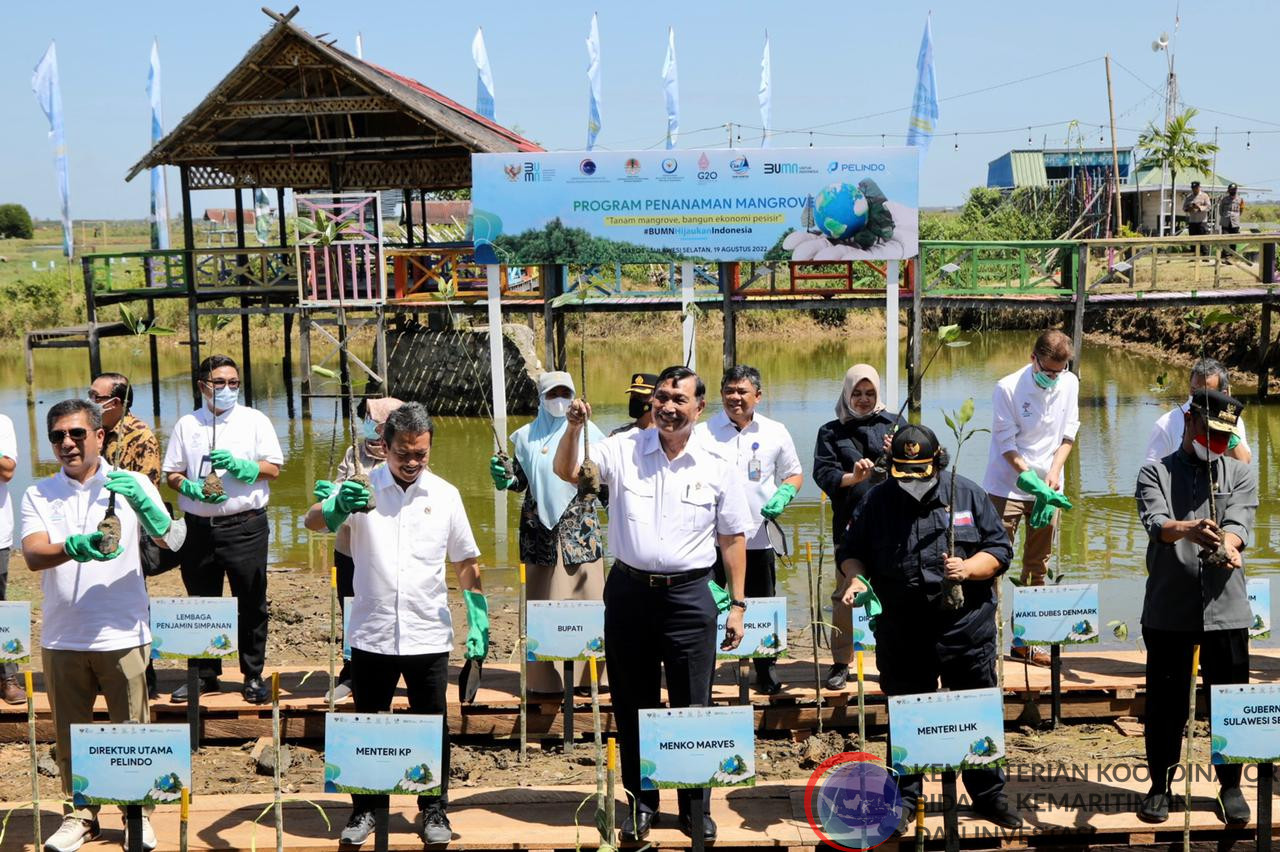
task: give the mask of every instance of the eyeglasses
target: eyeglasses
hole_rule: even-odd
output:
[[[112,394],[100,395],[90,390],[87,395],[87,399],[99,405],[104,405],[116,398]]]
[[[1037,355],[1036,362],[1039,367],[1041,372],[1052,378],[1056,378],[1069,370],[1066,367],[1056,370],[1046,368]]]
[[[48,435],[49,439],[52,444],[61,444],[69,436],[73,441],[78,442],[84,441],[88,434],[88,430],[84,428],[77,427],[64,430],[54,429],[49,431]]]
[[[219,390],[227,388],[234,389],[238,389],[242,383],[237,379],[228,380],[218,379],[216,380],[203,380],[203,383],[212,388]]]

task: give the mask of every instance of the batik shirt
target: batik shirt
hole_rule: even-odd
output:
[[[107,430],[102,455],[113,467],[142,474],[159,488],[162,477],[160,448],[156,436],[146,423],[131,413],[126,413],[112,430]]]

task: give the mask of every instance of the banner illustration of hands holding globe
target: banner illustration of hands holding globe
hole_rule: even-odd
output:
[[[715,149],[676,151],[477,154],[472,157],[473,234],[478,262],[518,264],[561,263],[663,263],[687,261],[797,261],[902,260],[918,254],[918,148],[879,148]]]

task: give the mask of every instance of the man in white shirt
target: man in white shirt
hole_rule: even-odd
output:
[[[791,437],[783,424],[758,413],[756,409],[762,397],[762,383],[759,371],[749,365],[735,365],[724,372],[720,389],[724,409],[695,427],[694,437],[709,441],[745,478],[745,493],[753,524],[746,533],[745,597],[770,597],[776,595],[776,570],[774,550],[770,542],[768,525],[784,511],[803,483],[802,469]],[[756,690],[768,696],[780,692],[781,685],[774,675],[775,658],[756,658]],[[713,574],[721,586],[727,584],[723,563],[718,552]]]
[[[728,617],[722,649],[730,650],[742,642],[744,613],[745,533],[754,525],[738,472],[706,442],[692,439],[694,426],[705,405],[705,385],[693,371],[680,366],[666,368],[657,378],[652,403],[655,429],[633,430],[590,444],[590,456],[610,494],[609,545],[615,559],[604,589],[606,662],[621,750],[624,785],[635,805],[621,825],[624,840],[643,840],[659,809],[658,791],[640,788],[638,710],[658,707],[664,671],[670,707],[710,706],[719,600],[710,580],[718,543],[728,575]],[[585,400],[576,399],[568,411],[569,424],[557,447],[553,470],[564,480],[578,483],[581,433],[592,412]],[[679,790],[680,827],[691,836],[698,830],[706,840],[716,837],[716,827],[708,815],[701,826],[692,825],[691,796],[701,794],[704,814],[709,814],[709,790]]]
[[[483,660],[488,650],[488,613],[480,577],[477,548],[458,489],[427,470],[434,432],[433,422],[421,403],[407,403],[389,413],[382,428],[387,461],[369,472],[376,508],[366,511],[371,490],[352,480],[343,481],[325,500],[310,507],[304,525],[314,531],[348,529],[354,568],[349,630],[353,696],[357,713],[389,711],[397,684],[404,677],[411,714],[445,714],[440,796],[419,796],[418,833],[426,845],[448,843],[453,835],[445,812],[449,765],[447,706],[448,660],[454,639],[447,595],[446,561],[453,567],[468,609],[467,659]],[[346,845],[361,845],[373,830],[375,808],[387,806],[387,796],[353,795],[353,813],[339,840]]]
[[[222,596],[224,574],[238,603],[238,642],[240,669],[244,677],[243,696],[249,703],[262,704],[268,700],[268,691],[262,679],[268,631],[267,565],[269,529],[265,509],[270,497],[269,482],[279,476],[283,455],[272,422],[261,412],[238,404],[240,377],[235,361],[225,355],[214,355],[204,359],[199,368],[199,383],[204,405],[178,419],[171,434],[162,465],[169,487],[179,493],[179,507],[186,515],[190,537],[180,555],[182,580],[189,596]],[[199,660],[200,693],[220,691],[221,660]],[[208,492],[203,480],[212,472],[220,481],[222,494]],[[174,702],[187,701],[187,686],[183,685],[171,695]]]
[[[71,726],[93,722],[93,705],[99,693],[105,697],[111,722],[149,722],[145,674],[150,647],[149,606],[140,559],[140,536],[149,535],[162,546],[178,525],[170,519],[153,484],[141,474],[114,469],[99,455],[105,437],[99,408],[88,400],[72,399],[53,405],[47,416],[48,437],[62,469],[28,488],[22,501],[23,553],[28,569],[42,574],[42,661],[56,734],[56,752],[64,799],[72,800]],[[72,852],[99,834],[98,807],[68,807],[62,825],[43,847],[50,852]],[[97,529],[112,507],[120,526],[119,546],[111,553],[102,552],[103,534]],[[142,824],[142,849],[155,849],[157,840],[145,815]]]
[[[16,434],[12,421],[8,416],[0,414],[0,601],[6,600],[9,563],[13,537],[13,513],[9,485],[16,470],[17,448]],[[16,663],[2,663],[0,667],[0,700],[11,705],[26,704],[25,691],[18,683]]]
[[[1181,448],[1186,415],[1190,410],[1190,405],[1195,392],[1207,389],[1230,393],[1229,374],[1225,366],[1215,359],[1205,357],[1195,362],[1191,370],[1188,401],[1161,416],[1154,425],[1149,440],[1145,458],[1145,464],[1156,463]],[[1241,417],[1228,443],[1226,455],[1248,464],[1253,456],[1248,445],[1244,421]]]
[[[1043,585],[1051,553],[1058,508],[1072,508],[1065,495],[1063,470],[1080,426],[1078,408],[1079,380],[1068,368],[1073,355],[1071,339],[1058,330],[1050,330],[1038,335],[1028,365],[998,381],[993,394],[991,444],[983,485],[1004,524],[1011,544],[1015,544],[1018,525],[1025,518],[1027,523],[1020,580],[1023,585]],[[1049,658],[1043,651],[1029,651],[1027,645],[1013,648],[1013,658],[1047,666]]]

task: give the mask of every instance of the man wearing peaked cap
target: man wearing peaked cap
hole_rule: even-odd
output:
[[[610,436],[622,433],[632,429],[649,429],[653,422],[651,400],[658,377],[656,374],[644,373],[633,373],[629,390],[628,414],[633,420],[611,431]]]

